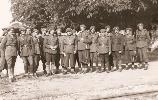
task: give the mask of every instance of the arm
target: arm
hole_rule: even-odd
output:
[[[1,49],[4,50],[5,50],[6,45],[7,41],[7,37],[5,36],[2,40],[1,45]]]

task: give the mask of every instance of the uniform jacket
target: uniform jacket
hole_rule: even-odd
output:
[[[91,32],[89,36],[90,40],[90,52],[97,52],[97,42],[99,34],[97,33],[91,34]]]
[[[20,36],[18,41],[20,42],[18,43],[20,48],[20,56],[23,56],[21,57],[26,56],[33,56],[34,54],[35,48],[34,47],[35,45],[34,44],[33,37],[30,35],[22,35]]]
[[[74,53],[74,51],[77,51],[77,47],[76,43],[77,45],[76,36],[72,35],[70,36],[64,36],[66,37],[62,40],[64,40],[63,43],[64,51],[63,49],[64,53]]]
[[[5,50],[5,57],[8,57],[17,56],[18,47],[18,43],[16,35],[11,35],[9,34],[5,36],[2,40],[1,45],[1,49],[4,50]]]
[[[45,36],[44,39],[44,52],[48,53],[55,54],[57,53],[57,49],[59,45],[59,41],[57,36],[47,35],[49,36]],[[52,47],[56,48],[53,50],[50,48]]]
[[[35,49],[34,53],[37,54],[41,54],[41,52],[40,47],[41,49],[40,41],[40,37],[35,37],[34,35],[33,39],[34,45],[34,51]]]
[[[83,50],[90,49],[90,45],[89,32],[87,31],[79,31],[79,32],[77,36],[78,50]]]
[[[140,30],[136,30],[136,47],[139,48],[148,47],[150,40],[149,32],[145,29],[141,30],[140,32]]]
[[[122,36],[122,35],[118,33],[117,34],[113,33],[115,34],[112,34],[111,38],[112,50],[113,51],[123,51],[124,47],[124,36]]]
[[[129,36],[131,35],[126,35],[125,38],[125,50],[134,50],[135,52],[136,48],[136,44],[135,37],[133,35]]]
[[[58,36],[59,42],[59,51],[61,55],[62,53],[64,48],[63,45],[63,41],[65,37],[66,36]]]
[[[100,36],[98,37],[97,48],[97,52],[100,54],[104,54],[110,52],[111,52],[111,44],[110,37],[108,36]]]

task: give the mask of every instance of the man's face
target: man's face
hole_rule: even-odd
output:
[[[25,30],[21,30],[21,34],[25,35],[24,34],[26,33]]]
[[[30,35],[31,33],[31,29],[27,29],[26,32],[26,34]]]
[[[93,34],[95,32],[95,28],[92,28],[91,31]]]
[[[67,32],[67,35],[72,35],[72,32]]]
[[[54,35],[55,30],[51,30],[50,33],[52,35]]]
[[[36,29],[34,29],[34,33],[38,33],[38,30]]]
[[[80,30],[83,31],[85,30],[85,27],[80,27]]]
[[[14,29],[10,29],[9,32],[11,34],[15,34]]]
[[[9,31],[6,29],[4,29],[3,32],[6,33]]]
[[[42,33],[46,33],[46,28],[42,28],[41,31]]]
[[[119,30],[117,29],[116,28],[114,32],[116,33],[119,33]]]
[[[143,28],[143,25],[140,25],[138,26],[139,30],[143,30],[144,26]]]
[[[109,26],[106,30],[106,32],[109,32],[110,30]]]

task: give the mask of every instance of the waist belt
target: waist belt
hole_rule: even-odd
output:
[[[21,47],[31,47],[31,45],[24,45]]]
[[[6,47],[11,46],[15,47],[17,45],[6,45]]]

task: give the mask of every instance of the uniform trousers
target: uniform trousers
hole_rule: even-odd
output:
[[[147,47],[142,47],[144,48],[137,48],[137,53],[139,60],[140,63],[144,62],[148,62],[149,61],[147,51],[148,50]]]
[[[93,63],[95,62],[97,68],[98,66],[98,56],[96,52],[90,52],[90,66],[93,67]]]
[[[35,54],[34,57],[34,72],[36,72],[38,68],[40,59],[40,54]]]
[[[66,53],[65,62],[65,66],[66,68],[71,67],[73,69],[75,69],[74,59],[75,61],[74,56],[74,54],[72,53]],[[69,67],[69,63],[70,61],[70,65]]]
[[[22,58],[23,60],[25,73],[29,73],[27,72],[31,73],[34,73],[34,61],[33,56],[23,56]]]
[[[105,54],[99,54],[99,58],[101,62],[101,68],[107,69],[110,70],[109,61],[109,54],[107,53],[103,53]]]

